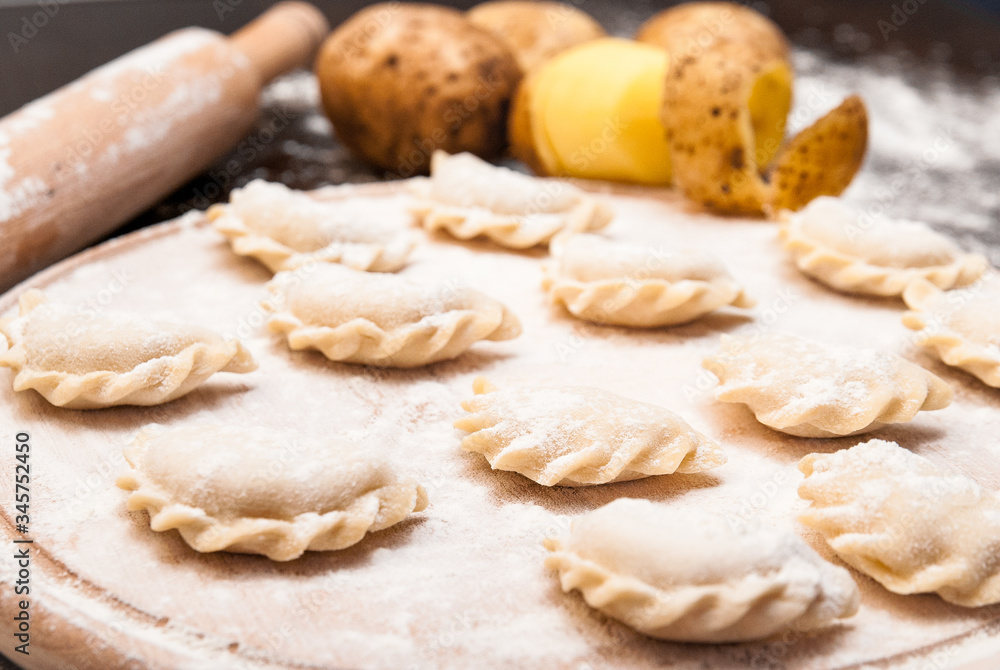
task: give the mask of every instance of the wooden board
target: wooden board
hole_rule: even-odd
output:
[[[794,529],[830,560],[836,561],[820,538],[797,523],[797,461],[808,452],[842,449],[864,439],[809,440],[784,436],[760,426],[744,408],[716,403],[699,360],[716,347],[719,333],[775,329],[821,339],[900,351],[953,383],[957,397],[951,407],[875,433],[965,472],[987,486],[1000,489],[1000,456],[993,445],[1000,430],[1000,393],[915,351],[900,321],[900,302],[842,297],[800,276],[778,248],[773,224],[687,213],[670,192],[619,189],[611,198],[618,213],[609,236],[667,246],[700,246],[715,251],[761,304],[749,315],[728,311],[673,329],[635,331],[584,324],[548,305],[539,285],[543,252],[511,253],[485,243],[461,243],[436,235],[420,246],[405,275],[433,276],[476,286],[507,303],[525,324],[521,339],[479,345],[459,359],[416,370],[378,370],[332,363],[316,353],[291,351],[264,331],[258,303],[269,274],[252,260],[237,258],[197,214],[112,241],[53,267],[0,298],[0,315],[12,314],[20,290],[40,286],[58,301],[181,318],[244,337],[261,366],[252,375],[218,375],[192,394],[164,406],[85,411],[55,409],[33,393],[12,393],[9,371],[0,371],[1,538],[12,548],[12,481],[15,434],[31,434],[31,655],[15,659],[29,668],[637,668],[993,668],[1000,649],[1000,608],[960,609],[932,595],[898,597],[856,571],[863,604],[856,618],[821,632],[740,645],[680,645],[650,640],[590,609],[577,594],[563,594],[543,564],[542,538],[562,532],[573,517],[618,497],[645,497],[674,504],[701,506]],[[177,423],[210,420],[261,424],[291,431],[340,435],[385,452],[424,484],[430,495],[429,509],[342,552],[312,553],[286,564],[255,556],[195,553],[175,533],[152,533],[145,513],[128,513],[114,479],[125,467],[120,450],[146,422]],[[516,474],[492,472],[481,456],[460,451],[461,433],[450,426],[479,374],[501,385],[589,384],[668,407],[722,444],[731,460],[705,475],[678,475],[582,489],[544,488]],[[0,634],[5,654],[12,655],[14,552],[5,550],[0,565]],[[401,204],[390,185],[361,189]],[[329,188],[322,197],[342,197],[355,191]]]

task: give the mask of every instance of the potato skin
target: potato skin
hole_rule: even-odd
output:
[[[773,192],[770,209],[775,212],[782,209],[799,210],[815,198],[823,195],[838,196],[849,185],[860,168],[867,148],[868,120],[866,107],[860,96],[852,95],[845,99],[840,105],[794,137],[779,157],[771,177]]]
[[[776,59],[788,60],[790,46],[781,29],[769,19],[753,9],[731,2],[687,2],[659,12],[645,22],[637,31],[635,39],[667,49],[675,57],[691,56],[696,57],[707,50],[734,43],[743,45],[730,53],[742,53],[742,57],[764,62]]]
[[[515,55],[522,70],[528,72],[557,54],[571,47],[606,35],[602,26],[588,14],[570,5],[561,2],[516,0],[493,0],[475,6],[468,11],[467,16],[473,23],[492,32],[505,41]]]
[[[382,3],[362,9],[334,31],[321,48],[315,68],[319,80],[323,105],[340,139],[358,155],[402,177],[427,172],[433,151],[439,149],[452,153],[468,151],[487,159],[499,155],[506,145],[506,114],[521,73],[513,55],[500,38],[471,24],[459,10],[423,4]]]
[[[663,120],[671,146],[676,182],[687,197],[716,211],[726,213],[760,213],[767,196],[766,186],[760,175],[761,166],[755,153],[748,101],[755,79],[767,70],[787,67],[782,59],[773,59],[767,66],[738,57],[743,50],[737,43],[716,47],[698,57],[682,56],[671,61],[666,80],[663,111]]]

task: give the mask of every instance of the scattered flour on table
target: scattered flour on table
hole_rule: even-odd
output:
[[[31,426],[38,444],[61,445],[72,431],[72,449],[38,448],[38,508],[34,531],[81,576],[157,617],[168,616],[177,630],[200,630],[222,648],[238,635],[246,648],[304,663],[393,668],[465,667],[486,661],[529,668],[621,667],[730,667],[776,654],[771,643],[705,648],[654,642],[594,613],[576,594],[564,594],[544,565],[543,538],[565,534],[571,519],[621,496],[708,508],[732,520],[758,520],[795,531],[831,561],[830,549],[794,520],[805,503],[796,496],[797,462],[806,453],[853,445],[858,439],[811,440],[781,435],[761,426],[741,408],[720,406],[699,383],[701,357],[718,350],[720,333],[787,331],[811,339],[897,351],[907,342],[900,303],[851,299],[802,278],[781,251],[773,226],[762,222],[724,221],[681,213],[668,195],[665,200],[614,198],[619,217],[606,230],[610,238],[655,246],[680,238],[693,247],[711,249],[759,302],[754,321],[728,311],[676,328],[639,331],[582,323],[549,304],[540,286],[543,254],[507,252],[487,243],[457,243],[441,235],[426,238],[401,276],[445,280],[477,288],[510,306],[524,326],[524,335],[508,342],[480,342],[459,359],[416,370],[383,370],[331,363],[315,352],[292,352],[258,325],[245,338],[261,368],[236,380],[218,379],[165,406],[65,413],[0,384],[4,422],[27,403],[46,419]],[[125,512],[125,493],[112,488],[122,448],[142,425],[154,421],[165,425],[201,421],[251,423],[314,435],[335,434],[383,453],[428,488],[428,509],[341,552],[312,553],[282,566],[258,557],[195,554],[173,533],[153,533],[144,514]],[[649,478],[628,483],[572,489],[541,486],[512,472],[493,472],[482,456],[461,450],[462,431],[452,427],[480,374],[501,387],[593,386],[672,410],[722,446],[730,462],[706,473]],[[111,269],[134,277],[114,299],[113,310],[173,313],[222,333],[248,318],[270,275],[255,262],[234,256],[220,235],[188,218],[177,233],[122,250],[49,286],[52,299],[79,305],[104,287]],[[982,617],[931,598],[893,597],[856,574],[864,593],[861,613],[820,645],[815,636],[781,648],[780,662],[818,668],[864,662],[874,648],[882,655],[902,652],[973,629]],[[973,381],[937,367],[958,390],[953,406],[878,434],[995,486],[1000,484],[1000,467],[984,445],[1000,426],[996,399]],[[204,602],[229,602],[229,618],[190,604],[193,591]]]

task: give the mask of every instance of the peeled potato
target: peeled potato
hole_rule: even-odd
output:
[[[495,0],[477,5],[468,11],[467,16],[472,23],[492,32],[504,41],[514,54],[522,71],[528,72],[557,54],[573,46],[605,36],[605,31],[591,16],[573,6],[559,2],[516,0]]]
[[[847,98],[836,108],[797,135],[782,152],[771,176],[772,195],[769,205],[772,210],[798,210],[815,198],[824,195],[839,195],[850,183],[861,165],[867,145],[868,120],[864,102],[855,95]]]
[[[512,152],[539,173],[655,185],[676,183],[688,198],[720,213],[759,214],[800,207],[818,195],[839,195],[860,167],[867,141],[867,118],[860,98],[852,98],[785,145],[786,120],[792,103],[793,78],[788,42],[775,24],[751,9],[724,2],[692,2],[666,10],[649,20],[637,34],[641,42],[605,38],[574,47],[546,62],[524,79],[516,93],[508,125]]]
[[[542,120],[533,118],[532,111],[532,93],[537,90],[538,70],[527,74],[521,81],[512,102],[508,120],[509,151],[512,155],[523,162],[536,174],[552,176],[559,174],[558,164],[544,131]]]
[[[688,2],[664,10],[653,16],[640,27],[634,38],[638,41],[655,45],[665,49],[675,57],[690,56],[697,57],[701,54],[720,45],[735,43],[743,44],[742,52],[756,61],[777,58],[788,60],[789,44],[779,27],[766,17],[752,9],[732,2]]]
[[[322,46],[316,65],[323,105],[340,139],[356,154],[403,177],[427,171],[432,153],[438,149],[453,153],[468,151],[485,158],[497,156],[506,146],[506,114],[521,74],[514,56],[500,38],[472,24],[457,10],[432,5],[385,3],[364,8],[335,30]]]
[[[666,132],[660,120],[661,101],[668,60],[666,53],[661,49],[624,39],[605,38],[574,47],[548,61],[523,80],[514,101],[509,124],[512,152],[540,174],[662,185],[671,182],[671,164]]]

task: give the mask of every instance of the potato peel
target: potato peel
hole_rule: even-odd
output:
[[[792,101],[793,75],[787,39],[773,22],[753,10],[729,2],[693,2],[666,9],[642,26],[635,42],[609,38],[574,47],[552,59],[523,81],[515,98],[509,125],[513,153],[538,173],[654,185],[676,184],[687,198],[717,213],[758,216],[799,209],[818,195],[839,195],[850,183],[862,163],[867,143],[867,116],[863,101],[854,95],[790,141],[785,141],[786,124]],[[659,49],[658,73],[652,56],[636,48]],[[601,135],[606,129],[614,129],[609,138]],[[664,82],[659,91],[654,80]]]
[[[683,56],[670,62],[667,75],[662,119],[670,139],[675,181],[687,197],[717,211],[727,213],[761,212],[768,195],[768,188],[760,174],[753,120],[749,103],[756,82],[763,76],[786,81],[790,92],[791,70],[782,59],[772,59],[765,63],[757,63],[738,57],[739,45],[729,42],[699,56]]]
[[[687,197],[717,212],[732,214],[762,214],[784,209],[799,209],[818,195],[839,195],[849,184],[860,167],[867,145],[867,116],[863,100],[854,95],[779,149],[791,96],[791,69],[779,58],[762,64],[738,57],[739,46],[729,42],[697,57],[688,56],[673,60],[668,71],[662,116],[670,138],[675,181]]]
[[[775,212],[783,209],[798,210],[815,198],[824,195],[838,196],[849,185],[862,163],[867,148],[868,122],[866,107],[859,96],[853,95],[791,140],[778,158],[770,178],[772,191],[768,209]]]

